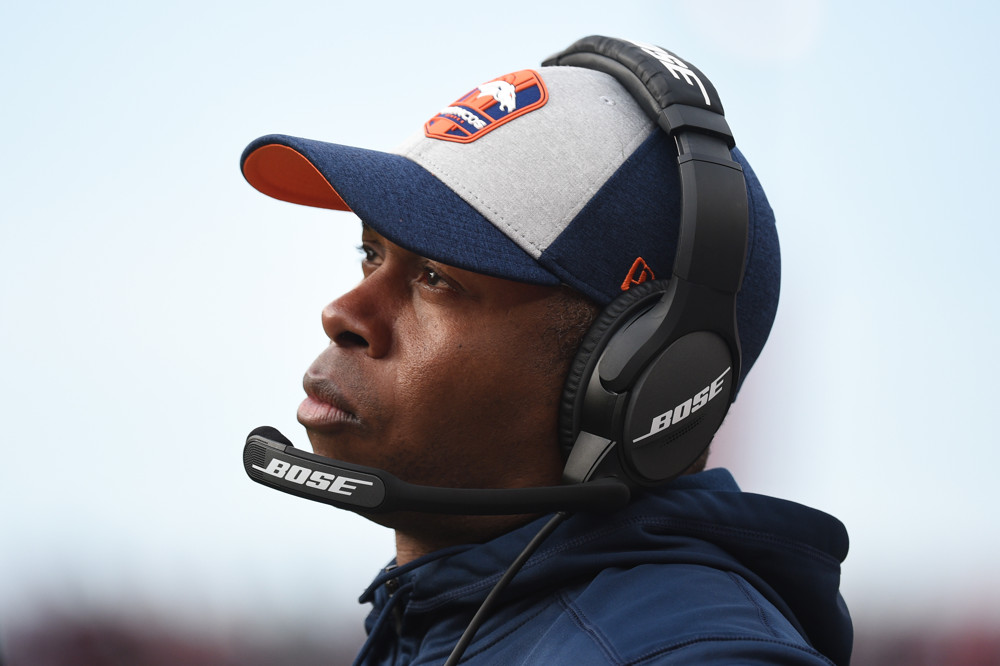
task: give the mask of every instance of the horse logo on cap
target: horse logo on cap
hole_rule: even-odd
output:
[[[441,111],[425,124],[425,136],[432,138],[463,143],[471,142],[502,125],[526,114],[544,105],[548,98],[547,90],[540,76],[534,70],[522,70],[492,80],[477,87]]]
[[[499,79],[479,86],[480,93],[477,98],[486,96],[490,96],[499,103],[499,109],[503,111],[512,111],[516,109],[516,89],[512,84],[502,79]]]

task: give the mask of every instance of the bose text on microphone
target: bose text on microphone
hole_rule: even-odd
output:
[[[625,506],[631,497],[628,486],[613,479],[604,479],[584,484],[532,488],[502,489],[440,488],[406,483],[386,471],[327,458],[295,448],[288,439],[273,427],[263,426],[252,431],[246,441],[243,457],[245,471],[254,481],[289,494],[360,513],[382,513],[394,511],[417,511],[458,515],[506,515],[549,512],[558,510],[581,511],[611,511]]]

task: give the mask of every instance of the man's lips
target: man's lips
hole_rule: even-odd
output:
[[[303,383],[307,396],[299,406],[297,416],[299,422],[307,428],[315,430],[329,430],[348,424],[356,424],[360,422],[351,405],[329,381],[316,378],[306,374]]]

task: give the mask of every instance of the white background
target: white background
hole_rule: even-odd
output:
[[[242,147],[259,135],[278,132],[388,150],[449,102],[486,79],[536,64],[580,37],[597,33],[658,43],[696,64],[718,87],[739,144],[754,166],[778,215],[784,262],[783,292],[774,333],[717,441],[715,463],[731,466],[744,488],[810,504],[842,518],[852,536],[842,587],[861,631],[919,623],[1000,625],[996,478],[997,268],[997,21],[995,3],[773,1],[474,3],[199,2],[5,3],[0,10],[0,396],[3,442],[0,470],[0,638],[54,610],[123,613],[195,632],[329,632],[333,626],[358,630],[364,611],[354,600],[392,553],[391,533],[346,513],[271,491],[249,481],[240,464],[244,437],[255,425],[272,424],[305,446],[295,415],[302,373],[325,342],[319,323],[320,307],[358,279],[358,224],[349,216],[277,203],[247,186],[237,168]]]

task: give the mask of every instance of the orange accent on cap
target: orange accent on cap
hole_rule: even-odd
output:
[[[634,285],[640,284],[648,280],[654,280],[655,276],[652,270],[640,256],[632,265],[626,277],[621,286],[621,291],[627,291]]]
[[[280,200],[310,206],[345,211],[351,211],[349,207],[326,179],[306,157],[294,149],[280,144],[270,144],[258,148],[245,159],[243,166],[243,174],[250,184],[264,194]]]

